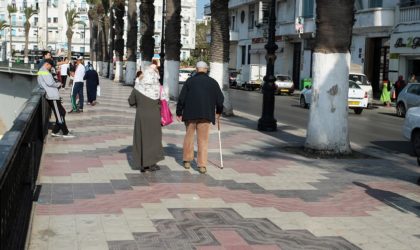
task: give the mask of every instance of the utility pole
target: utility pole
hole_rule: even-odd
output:
[[[165,28],[166,4],[166,0],[162,0],[162,24],[161,37],[161,41],[160,64],[159,72],[160,76],[160,81],[161,85],[163,85],[164,69],[165,51],[165,47],[164,43],[165,35],[164,36]]]
[[[277,131],[277,122],[274,116],[274,109],[275,99],[274,95],[275,87],[274,65],[276,58],[275,52],[278,48],[275,39],[275,26],[276,24],[275,7],[276,0],[271,0],[271,5],[269,17],[268,40],[267,44],[264,46],[267,51],[266,58],[267,62],[266,75],[264,78],[264,83],[262,88],[263,94],[263,100],[262,115],[258,122],[258,130],[263,131]]]

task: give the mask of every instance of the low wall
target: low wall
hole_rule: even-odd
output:
[[[13,126],[13,122],[23,109],[24,105],[28,100],[31,96],[32,92],[37,85],[36,74],[30,72],[16,71],[5,69],[0,69],[0,138],[8,130]]]

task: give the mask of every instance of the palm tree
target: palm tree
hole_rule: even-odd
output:
[[[128,5],[127,28],[127,40],[126,44],[127,52],[127,58],[126,71],[125,84],[134,85],[134,81],[136,77],[136,67],[137,35],[137,11],[136,0],[128,0]]]
[[[224,96],[224,108],[223,113],[228,116],[233,115],[233,108],[230,100],[229,91],[229,75],[228,71],[229,57],[229,17],[228,0],[213,0],[211,3],[211,53],[210,74],[219,84]]]
[[[154,53],[155,40],[153,36],[155,27],[154,18],[155,13],[154,4],[154,0],[141,0],[140,9],[140,22],[141,28],[140,26],[141,38],[140,50],[142,57],[142,63],[141,68],[143,69],[147,66],[151,64]]]
[[[115,16],[114,11],[114,5],[113,0],[109,0],[110,2],[109,21],[109,38],[108,51],[110,55],[110,63],[109,67],[108,78],[112,80],[114,79],[114,70],[113,61],[114,55],[113,57],[114,51],[115,32],[114,23]]]
[[[11,21],[12,14],[17,12],[17,9],[15,5],[11,5],[11,4],[7,6],[7,8],[9,15],[8,14],[9,20],[9,29],[10,35],[9,33],[10,39],[10,43],[9,60],[12,60],[13,53],[12,52],[12,31],[13,27],[12,20]]]
[[[31,25],[30,23],[30,19],[33,15],[37,14],[37,12],[34,8],[33,10],[32,5],[31,7],[27,7],[24,9],[25,19],[26,20],[24,25],[25,33],[25,41],[24,58],[24,62],[27,63],[29,62],[28,54],[29,54],[28,46],[29,40],[29,33]]]
[[[4,29],[9,27],[9,26],[6,21],[2,20],[0,22],[0,31],[3,31]],[[1,35],[0,38],[1,40]]]
[[[101,0],[87,0],[87,4],[88,3],[90,7],[88,13],[89,22],[90,40],[90,60],[92,64],[96,66],[97,56],[96,52],[97,50],[97,43],[96,39],[97,39],[98,28],[97,17],[98,19],[97,9],[96,11],[97,6],[96,6],[99,2]]]
[[[101,47],[103,55],[102,60],[102,76],[107,77],[109,74],[108,70],[109,68],[110,59],[108,47],[108,43],[110,31],[110,19],[109,15],[110,9],[111,4],[109,0],[102,0],[102,5],[104,10],[104,14],[102,17],[102,22],[101,22],[103,26],[102,29],[103,30],[102,37],[102,45]]]
[[[325,0],[316,0],[316,17],[317,15],[315,45],[313,59],[313,73],[312,100],[306,138],[305,147],[306,151],[313,151],[323,154],[347,154],[351,153],[351,149],[349,141],[348,124],[348,76],[350,64],[350,48],[352,36],[352,28],[354,20],[354,0],[337,0],[333,1]]]
[[[67,24],[67,29],[66,33],[68,44],[67,58],[71,58],[71,54],[72,50],[71,51],[72,42],[72,38],[74,33],[73,30],[75,25],[80,24],[84,24],[76,19],[79,18],[79,13],[76,11],[78,10],[74,8],[72,9],[67,9],[65,12],[65,17]]]
[[[123,19],[125,12],[125,1],[123,0],[114,0],[115,22],[115,41],[114,45],[116,57],[116,63],[115,76],[114,81],[117,82],[122,82],[123,78],[123,67],[124,45],[124,41],[123,37],[124,33],[124,19]]]
[[[104,31],[105,33],[104,26],[104,19],[105,11],[101,1],[96,4],[96,20],[93,21],[96,22],[97,29],[97,33],[95,33],[96,37],[96,45],[95,49],[96,53],[96,69],[99,75],[103,75],[102,68],[103,70],[103,60],[104,56],[103,45],[107,43],[104,40]]]
[[[167,13],[166,18],[165,41],[166,51],[166,59],[164,62],[164,87],[165,91],[169,94],[170,99],[177,100],[179,93],[178,84],[179,86],[179,77],[180,55],[180,51],[182,46],[181,41],[181,0],[168,0],[166,10]]]

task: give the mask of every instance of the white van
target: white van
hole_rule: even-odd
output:
[[[373,92],[371,84],[366,75],[362,73],[362,66],[357,64],[352,63],[350,66],[349,80],[351,80],[357,83],[368,95],[368,107],[372,107],[373,103]]]

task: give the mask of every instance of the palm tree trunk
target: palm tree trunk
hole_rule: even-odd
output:
[[[89,19],[90,39],[90,60],[95,68],[97,68],[97,64],[96,62],[98,58],[97,55],[97,35],[98,31],[97,14],[96,6],[90,8],[88,14]]]
[[[109,16],[105,15],[104,14],[103,22],[103,26],[102,41],[103,39],[102,48],[103,57],[102,70],[102,76],[104,77],[108,77],[109,75],[108,68],[109,70],[109,54],[108,47],[109,27]]]
[[[98,26],[97,39],[97,59],[97,65],[96,70],[98,74],[98,75],[102,76],[103,74],[102,70],[103,66],[102,67],[103,61],[102,62],[103,56],[103,50],[102,52],[103,40],[102,35],[103,31],[103,27],[101,22],[98,22]]]
[[[154,19],[155,11],[154,4],[154,0],[141,0],[140,9],[140,23],[141,41],[140,50],[142,57],[142,63],[141,68],[143,69],[151,64],[154,53],[154,48],[155,40],[153,36],[155,27]]]
[[[218,82],[224,96],[224,106],[223,113],[228,116],[233,115],[233,109],[229,93],[229,75],[228,71],[229,57],[229,17],[228,0],[213,0],[211,3],[211,40],[212,38],[211,47],[211,52],[210,75],[213,78]]]
[[[137,11],[136,0],[129,0],[128,3],[127,31],[127,44],[126,42],[127,54],[126,75],[125,84],[133,85],[136,77],[136,68],[137,35]]]
[[[179,95],[179,78],[180,52],[182,46],[181,43],[181,0],[168,0],[166,8],[167,15],[166,16],[165,42],[166,50],[166,59],[164,63],[164,79],[163,83],[164,89],[169,94],[169,98],[173,100],[177,100]]]
[[[29,63],[29,57],[28,59],[29,49],[28,51],[29,36],[30,24],[27,20],[25,23],[25,40],[24,57],[24,63]]]
[[[10,23],[9,29],[10,45],[9,58],[9,62],[11,62],[13,58],[12,40],[12,25],[11,16],[9,13],[9,25]]]
[[[123,67],[124,45],[124,41],[123,37],[124,33],[124,22],[123,18],[125,13],[125,5],[123,0],[120,0],[115,3],[115,33],[116,37],[114,47],[115,47],[116,61],[116,66],[114,82],[122,82],[123,80]]]
[[[114,44],[115,38],[114,19],[115,21],[114,7],[112,3],[110,10],[110,32],[109,37],[110,35],[109,44],[109,48],[110,60],[109,75],[109,79],[114,79],[114,66],[113,62],[114,58]],[[113,0],[109,0],[111,1]]]
[[[68,27],[67,31],[66,32],[67,40],[68,44],[67,57],[70,58],[71,58],[71,54],[72,50],[71,52],[72,40],[73,32],[71,27]]]
[[[337,0],[333,1],[325,0],[317,0],[316,13],[317,18],[316,37],[313,61],[313,75],[312,98],[307,134],[305,145],[306,150],[324,154],[347,154],[351,153],[348,129],[348,78],[350,63],[350,55],[349,51],[351,43],[352,28],[354,20],[354,0]]]

